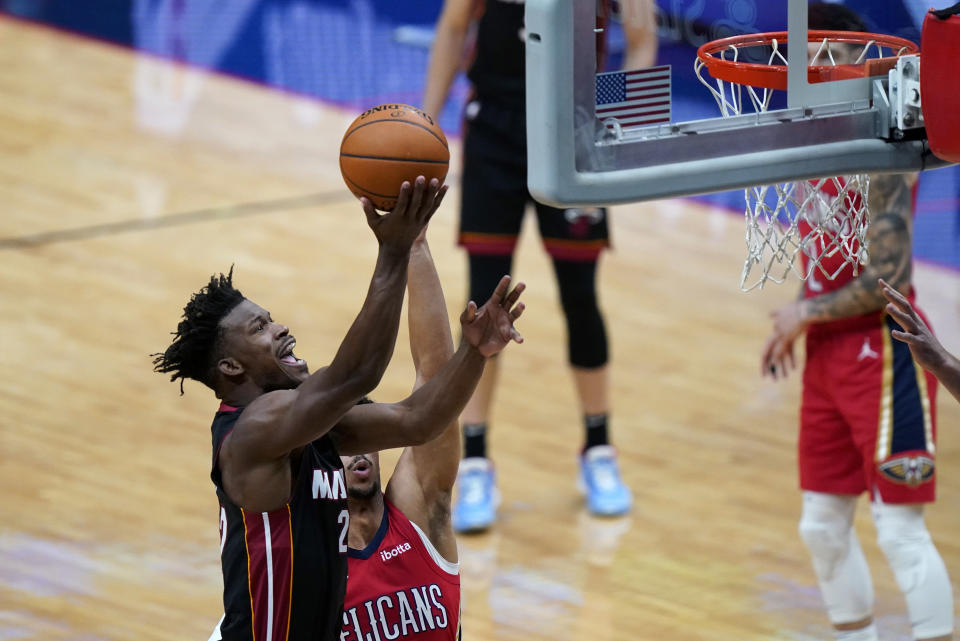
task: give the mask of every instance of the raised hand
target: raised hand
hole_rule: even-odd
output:
[[[517,302],[526,285],[521,282],[508,293],[511,279],[508,275],[502,278],[490,299],[479,309],[474,301],[470,301],[460,318],[463,340],[475,347],[485,358],[499,353],[511,340],[522,344],[523,338],[512,324],[521,316],[525,308],[524,302]]]
[[[381,245],[407,251],[413,242],[425,227],[440,205],[447,190],[447,185],[441,186],[437,179],[430,179],[429,184],[423,176],[418,176],[413,185],[406,181],[402,184],[396,205],[392,211],[385,214],[379,214],[370,200],[364,197],[360,199],[368,223]]]
[[[889,301],[884,310],[901,326],[903,331],[892,330],[892,336],[908,345],[915,361],[925,369],[935,372],[948,360],[949,354],[906,298],[882,279],[878,279],[882,295]]]

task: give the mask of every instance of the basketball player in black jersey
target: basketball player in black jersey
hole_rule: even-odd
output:
[[[458,351],[437,376],[405,400],[395,404],[359,403],[379,383],[395,345],[411,246],[441,202],[447,188],[419,177],[413,186],[405,182],[395,210],[380,216],[367,199],[361,199],[368,222],[379,242],[378,258],[366,300],[330,365],[310,375],[306,363],[294,356],[295,341],[288,328],[275,322],[266,311],[233,288],[231,275],[215,277],[187,303],[172,344],[155,358],[155,369],[181,379],[192,378],[212,388],[221,403],[213,422],[213,459],[211,476],[219,498],[225,614],[213,636],[227,640],[327,641],[338,637],[346,577],[346,557],[349,520],[342,463],[338,456],[423,443],[441,432],[459,414],[480,378],[486,358],[500,351],[510,340],[523,341],[512,325],[523,309],[517,303],[522,284],[508,294],[509,278],[505,276],[489,301],[480,310],[471,302],[461,317],[462,341]]]
[[[528,203],[535,206],[539,231],[554,268],[567,330],[567,355],[584,419],[580,477],[590,512],[600,515],[620,515],[631,509],[632,493],[621,479],[615,451],[608,436],[608,349],[606,329],[595,291],[599,256],[609,244],[607,212],[605,208],[557,209],[533,201],[527,187],[524,0],[445,0],[431,52],[423,106],[428,113],[440,114],[454,78],[463,63],[462,52],[470,34],[476,33],[468,74],[473,92],[465,110],[459,244],[468,252],[470,298],[493,288],[502,274],[510,272],[518,236]],[[462,415],[465,448],[458,478],[459,492],[454,508],[454,528],[461,532],[483,530],[494,523],[499,496],[486,446],[488,419],[492,405],[498,365],[496,359],[488,365],[475,394]],[[597,68],[602,72],[606,48],[606,26],[612,16],[620,19],[626,42],[623,67],[630,70],[655,64],[657,41],[653,0],[620,0],[616,17],[610,0],[597,0]]]

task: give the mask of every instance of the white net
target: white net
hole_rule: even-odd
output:
[[[744,292],[761,287],[768,281],[782,283],[791,272],[804,281],[816,271],[833,280],[848,265],[852,265],[855,275],[868,260],[866,234],[869,222],[868,198],[869,176],[865,174],[750,187],[745,190],[745,209],[747,254],[739,286]],[[767,112],[774,98],[774,90],[715,79],[704,73],[705,64],[697,57],[694,68],[698,78],[712,93],[724,117]],[[838,64],[829,42],[824,39],[810,64]],[[786,65],[786,60],[779,49],[787,44],[770,41],[767,64]],[[718,53],[721,59],[737,61],[740,51],[735,45]],[[862,62],[873,43],[864,46],[854,63]]]
[[[869,261],[865,239],[870,216],[867,205],[869,175],[863,174],[805,181],[750,187],[745,190],[747,255],[741,277],[740,288],[745,291],[763,286],[766,281],[782,283],[791,272],[804,281],[816,271],[832,281],[848,264],[852,264],[854,275]],[[805,255],[806,261],[796,259]]]

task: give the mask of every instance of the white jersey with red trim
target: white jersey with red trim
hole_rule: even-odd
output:
[[[339,641],[351,641],[413,639],[420,641],[453,641],[459,637],[460,594],[459,566],[442,558],[425,534],[398,509],[385,499],[384,517],[379,529],[370,544],[363,550],[348,549],[348,579]]]

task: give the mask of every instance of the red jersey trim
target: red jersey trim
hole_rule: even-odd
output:
[[[584,240],[565,240],[550,238],[543,238],[543,244],[548,254],[552,257],[560,260],[577,261],[595,261],[605,248],[611,247],[608,239]]]
[[[251,618],[251,632],[253,641],[257,640],[256,630],[253,601],[253,594],[251,566],[249,547],[249,539],[247,535],[248,530],[247,526],[246,511],[241,508],[240,509],[244,527],[244,540],[247,562],[248,594],[250,598]]]
[[[247,551],[248,583],[251,605],[251,617],[254,641],[258,639],[265,641],[286,641],[289,636],[289,626],[292,602],[292,527],[290,506],[269,512],[251,513],[247,520],[247,512],[241,508],[243,516],[245,545]]]
[[[517,243],[518,236],[514,234],[493,234],[474,232],[463,232],[459,235],[458,244],[467,249],[469,253],[479,255],[509,255],[513,253]]]

